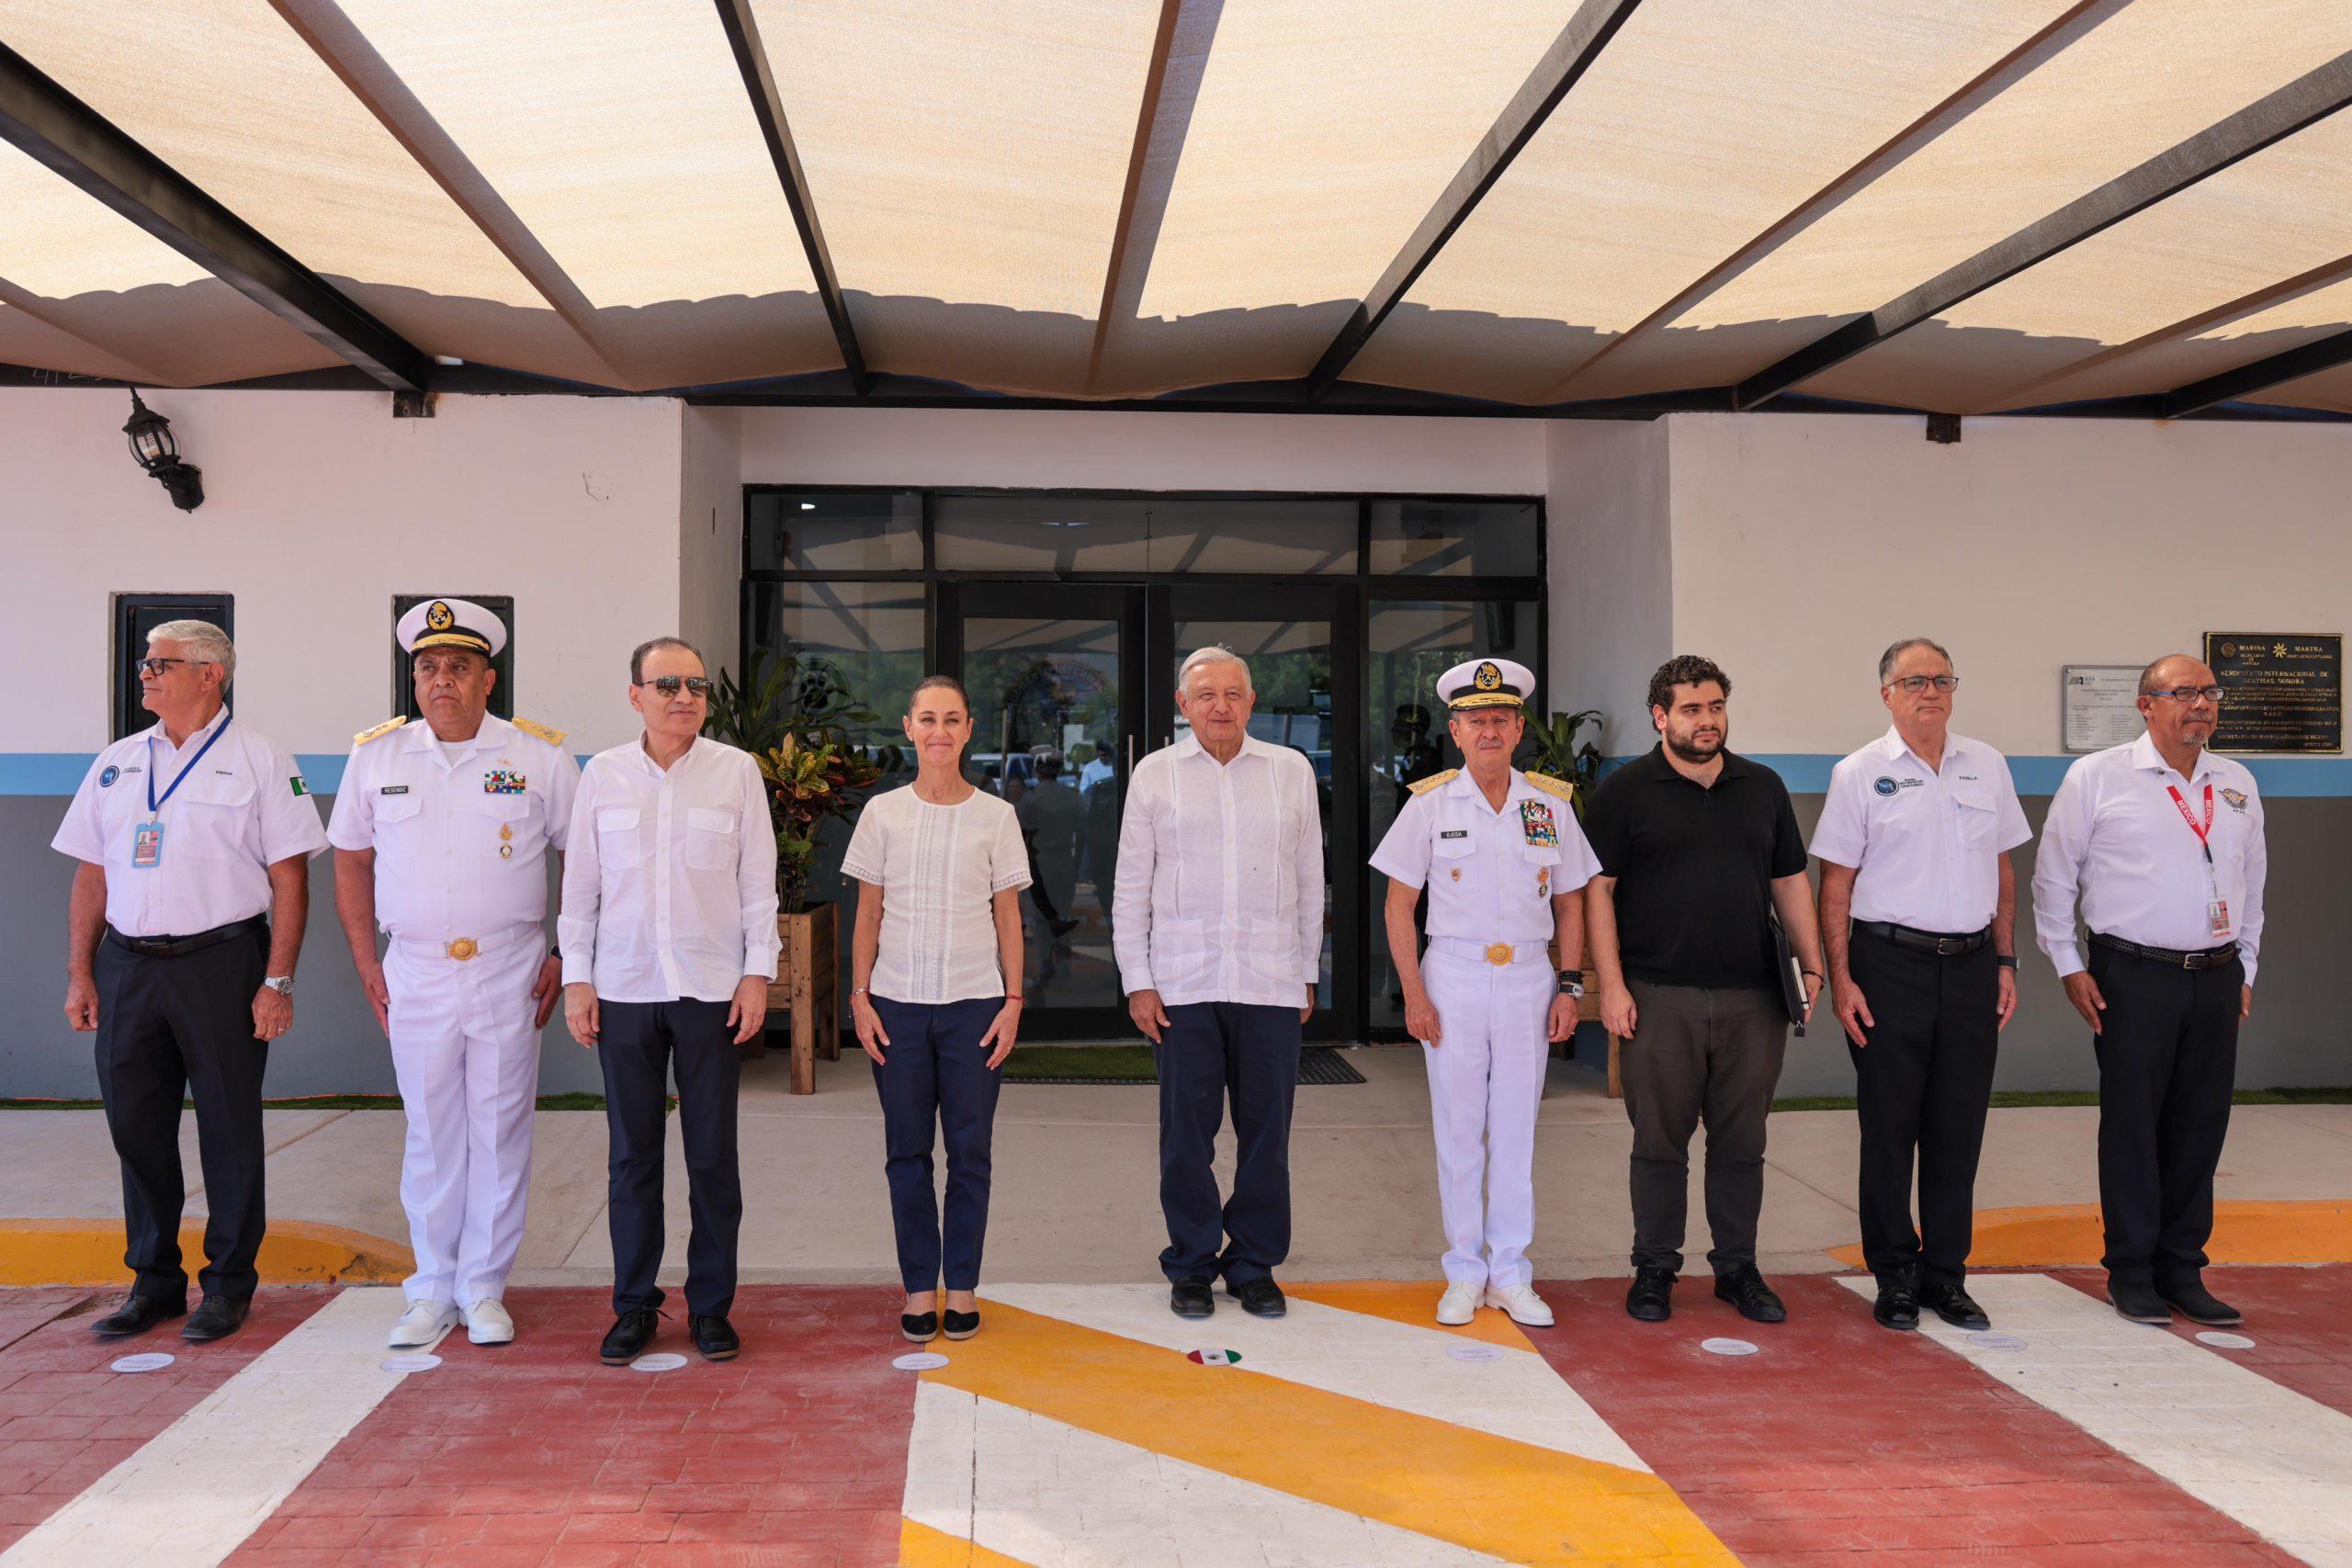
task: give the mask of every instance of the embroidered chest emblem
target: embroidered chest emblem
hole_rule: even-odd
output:
[[[1524,843],[1529,846],[1542,848],[1557,847],[1559,840],[1555,819],[1549,805],[1543,801],[1528,800],[1521,803],[1521,813]]]
[[[2243,814],[2246,808],[2248,797],[2244,792],[2225,787],[2220,792],[2226,803],[2234,810]]]
[[[510,795],[526,793],[526,776],[506,767],[491,769],[484,777],[484,792],[489,794]]]

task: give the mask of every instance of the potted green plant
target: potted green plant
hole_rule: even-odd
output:
[[[1584,818],[1588,795],[1599,780],[1602,759],[1597,741],[1605,723],[1601,709],[1588,709],[1570,714],[1553,713],[1547,720],[1529,718],[1526,739],[1534,750],[1532,771],[1566,781],[1574,786],[1571,803],[1580,823]],[[1589,726],[1593,738],[1579,741],[1578,736]]]

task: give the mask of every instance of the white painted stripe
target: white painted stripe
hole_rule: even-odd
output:
[[[2024,1342],[2021,1349],[1987,1348],[1979,1337],[1927,1317],[1922,1328],[1931,1339],[2278,1547],[2315,1564],[2352,1565],[2352,1419],[2186,1337],[2122,1319],[2109,1304],[2052,1278],[2037,1275],[1973,1275],[1968,1288],[1992,1316],[1997,1333]],[[1864,1297],[1874,1293],[1874,1280],[1845,1277],[1839,1282]]]
[[[904,1513],[916,1522],[1042,1568],[1198,1568],[1202,1564],[1264,1564],[1273,1568],[1343,1563],[1397,1568],[1488,1568],[1503,1560],[1185,1462],[944,1385],[926,1382],[918,1391]]]
[[[1218,1346],[1239,1351],[1249,1371],[1500,1437],[1645,1472],[1651,1467],[1534,1351],[1504,1348],[1499,1360],[1474,1363],[1453,1359],[1447,1353],[1465,1342],[1456,1335],[1293,1298],[1283,1319],[1258,1319],[1225,1303],[1208,1321],[1178,1319],[1168,1310],[1166,1289],[1158,1285],[1018,1285],[986,1287],[982,1294],[1019,1308],[1137,1341],[1180,1350]]]
[[[231,1554],[403,1377],[381,1371],[389,1331],[407,1304],[397,1289],[346,1289],[0,1556],[0,1567],[113,1568],[166,1551],[175,1568],[209,1568]]]

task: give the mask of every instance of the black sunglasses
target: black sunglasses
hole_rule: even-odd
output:
[[[641,684],[653,688],[666,697],[675,697],[682,688],[695,697],[706,698],[712,693],[713,682],[706,677],[661,676],[646,681]]]

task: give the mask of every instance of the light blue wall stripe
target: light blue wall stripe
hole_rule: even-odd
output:
[[[71,752],[0,752],[0,795],[71,795],[78,789],[96,754]],[[296,761],[312,795],[337,794],[348,759],[348,752],[298,754]],[[576,760],[584,765],[589,754],[579,754]]]

